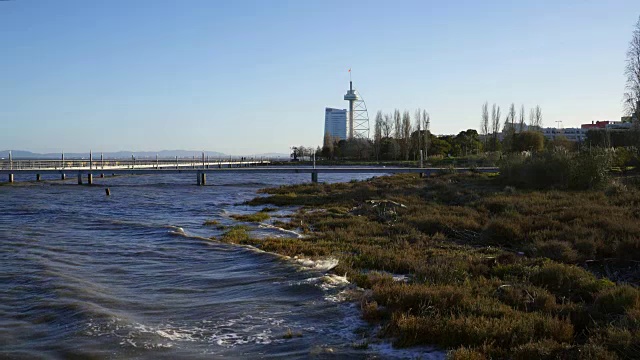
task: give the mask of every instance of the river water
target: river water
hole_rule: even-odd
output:
[[[200,358],[401,358],[405,357],[442,358],[442,353],[428,349],[395,350],[385,343],[371,344],[367,349],[356,349],[366,325],[359,317],[357,305],[339,300],[345,283],[343,278],[330,274],[331,261],[301,264],[275,255],[207,239],[223,231],[203,224],[205,220],[216,220],[225,225],[237,224],[229,215],[255,212],[260,209],[240,204],[254,197],[259,188],[310,181],[308,174],[243,174],[241,178],[233,174],[209,175],[207,186],[195,186],[195,175],[122,176],[95,180],[95,186],[77,186],[74,179],[66,181],[22,182],[0,187],[0,358],[147,358],[151,359]],[[253,236],[296,236],[279,230],[254,225]],[[322,181],[332,182],[366,178],[372,175],[320,175]],[[112,196],[105,196],[105,186],[110,188]]]

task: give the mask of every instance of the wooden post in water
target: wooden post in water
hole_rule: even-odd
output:
[[[92,185],[93,183],[93,178],[92,173],[88,173],[87,176],[87,183],[88,185]]]
[[[201,177],[202,177],[201,181],[201,185],[204,185],[202,186],[206,185],[206,173],[203,172]]]
[[[41,175],[40,174],[36,174],[36,181],[39,181],[37,182],[41,181]]]
[[[313,183],[318,183],[318,173],[316,172],[312,172],[311,175],[311,179]]]
[[[201,184],[201,174],[199,171],[197,174],[197,185],[200,186]]]
[[[78,172],[77,179],[78,185],[82,185],[83,184],[82,179],[82,173],[80,172]]]
[[[61,173],[61,180],[66,180],[66,174],[65,173]]]
[[[9,183],[13,183],[14,181],[14,174],[10,174],[9,173],[8,178]]]

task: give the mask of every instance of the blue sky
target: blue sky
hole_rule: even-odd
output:
[[[342,97],[348,87],[348,69],[352,67],[354,84],[366,101],[371,119],[377,110],[425,108],[431,113],[433,133],[455,133],[468,128],[478,128],[481,106],[486,100],[506,108],[511,104],[542,107],[544,125],[553,126],[561,119],[565,128],[596,120],[619,120],[622,110],[625,52],[640,11],[638,1],[351,1],[144,1],[42,1],[14,0],[0,3],[0,149],[22,149],[36,151],[94,151],[183,149],[220,151],[232,154],[287,152],[290,145],[319,145],[322,141],[325,106],[346,108]]]

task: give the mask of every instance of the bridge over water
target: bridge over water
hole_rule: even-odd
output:
[[[92,184],[94,175],[103,177],[107,174],[115,175],[156,174],[195,174],[197,185],[205,185],[207,180],[207,174],[226,173],[235,173],[239,175],[250,173],[304,173],[311,174],[311,181],[318,182],[318,173],[345,173],[378,174],[413,173],[428,175],[434,173],[455,171],[460,172],[472,171],[481,172],[497,172],[498,168],[492,167],[429,168],[413,167],[353,166],[346,167],[326,166],[270,166],[270,162],[266,160],[220,160],[210,161],[206,159],[197,162],[188,159],[154,160],[102,160],[98,161],[88,160],[0,160],[0,174],[7,175],[8,182],[14,182],[14,175],[35,175],[35,180],[40,182],[42,174],[58,174],[63,181],[67,175],[72,174],[77,176],[78,184],[83,184],[85,179],[87,184]]]

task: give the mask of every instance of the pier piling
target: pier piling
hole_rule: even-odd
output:
[[[14,181],[14,174],[10,174],[9,173],[8,178],[9,183],[13,183]]]
[[[87,183],[88,185],[92,185],[93,183],[93,177],[91,173],[87,174]]]
[[[204,185],[202,186],[206,185],[206,173],[202,173],[201,180],[201,185]]]
[[[36,174],[36,181],[39,181],[37,182],[41,181],[41,174]]]
[[[312,172],[311,175],[311,181],[314,183],[318,183],[318,173],[316,172]]]
[[[83,184],[82,177],[82,173],[78,172],[77,179],[78,185],[82,185]]]

